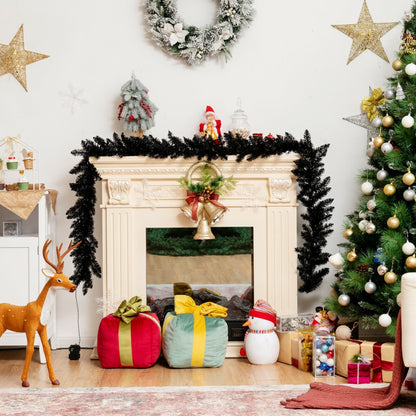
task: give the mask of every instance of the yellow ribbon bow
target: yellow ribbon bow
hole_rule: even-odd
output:
[[[145,312],[149,312],[151,311],[150,307],[146,305],[142,305],[142,300],[139,296],[134,296],[128,301],[124,300],[119,306],[117,310],[113,315],[113,316],[121,318],[121,319],[125,324],[129,324],[139,313]]]
[[[378,88],[374,89],[370,97],[366,97],[363,99],[361,103],[361,107],[363,111],[367,112],[367,115],[370,122],[375,118],[376,118],[378,114],[377,107],[378,107],[383,104],[386,100],[386,99],[383,94],[383,92],[381,88]]]
[[[227,315],[227,308],[212,302],[206,302],[200,305],[196,305],[194,301],[191,297],[184,295],[175,295],[175,314],[191,313],[195,315],[201,315],[211,317],[225,318]]]

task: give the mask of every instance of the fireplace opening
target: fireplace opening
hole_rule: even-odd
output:
[[[197,305],[207,302],[213,302],[228,308],[228,315],[226,319],[228,325],[230,341],[243,341],[246,328],[241,326],[248,319],[248,313],[253,305],[253,287],[254,275],[253,252],[253,227],[216,227],[212,229],[216,239],[200,241],[192,239],[197,228],[146,228],[146,283],[147,303],[158,316],[162,323],[166,314],[174,309],[174,294],[183,294],[191,296]]]

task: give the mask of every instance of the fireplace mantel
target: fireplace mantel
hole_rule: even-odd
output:
[[[90,162],[95,166],[102,180],[102,201],[103,293],[105,309],[104,314],[111,313],[114,305],[118,306],[119,301],[137,295],[146,300],[146,246],[145,235],[147,227],[188,227],[193,226],[180,210],[185,204],[185,190],[179,186],[177,179],[184,176],[197,158],[160,159],[138,156],[90,158]],[[251,161],[236,162],[235,158],[213,161],[225,177],[233,176],[237,183],[235,189],[219,199],[229,209],[221,221],[212,228],[215,235],[215,226],[253,226],[254,298],[267,300],[281,315],[297,314],[297,257],[295,249],[297,245],[297,206],[296,179],[291,171],[295,168],[296,154],[284,154]]]

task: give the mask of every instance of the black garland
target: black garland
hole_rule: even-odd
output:
[[[96,259],[97,241],[93,234],[96,197],[95,183],[100,177],[94,166],[89,162],[89,157],[112,156],[148,156],[153,158],[174,159],[180,157],[186,158],[195,157],[208,160],[227,159],[227,156],[234,155],[238,163],[244,159],[249,161],[290,152],[297,153],[300,157],[296,162],[297,167],[293,171],[299,186],[298,199],[305,208],[305,213],[301,214],[303,221],[301,233],[304,244],[297,248],[299,276],[303,282],[298,291],[309,293],[318,287],[329,270],[325,268],[317,268],[327,262],[329,254],[323,251],[327,237],[332,231],[331,219],[333,210],[332,199],[325,198],[329,191],[330,177],[322,178],[324,167],[322,160],[327,152],[329,144],[314,148],[308,131],[306,131],[302,140],[298,141],[288,133],[283,136],[276,135],[276,139],[252,137],[245,139],[238,137],[234,138],[227,132],[216,142],[195,136],[191,139],[187,138],[181,139],[169,133],[167,139],[158,139],[148,135],[140,139],[114,134],[112,139],[103,139],[99,137],[81,142],[82,148],[71,152],[75,156],[82,156],[81,160],[69,173],[77,175],[76,182],[69,185],[76,194],[76,203],[67,212],[67,218],[72,220],[70,237],[83,243],[71,252],[74,259],[75,272],[71,279],[78,286],[82,281],[84,295],[92,287],[92,276],[101,277],[101,268]]]

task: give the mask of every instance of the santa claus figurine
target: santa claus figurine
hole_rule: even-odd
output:
[[[221,120],[217,120],[215,116],[215,112],[211,106],[206,106],[205,117],[206,121],[204,123],[200,123],[199,130],[201,134],[201,137],[207,138],[211,138],[214,140],[218,140],[218,138],[221,134]]]

